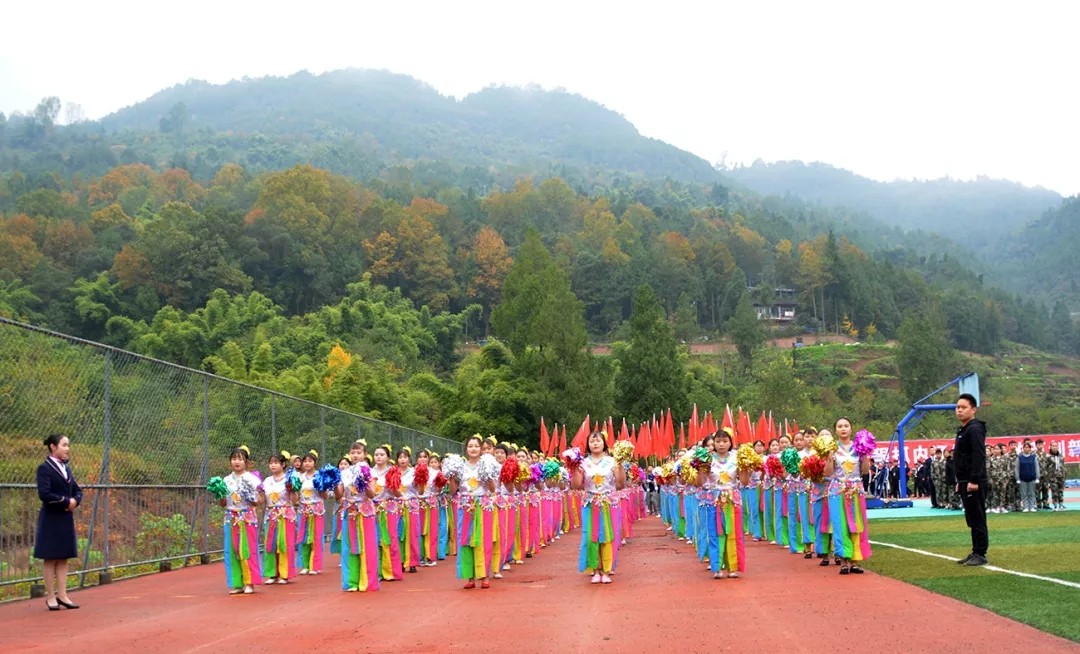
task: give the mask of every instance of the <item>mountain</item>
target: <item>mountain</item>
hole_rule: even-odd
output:
[[[479,166],[516,166],[531,170],[565,166],[692,182],[713,182],[721,177],[706,160],[658,140],[645,137],[624,117],[586,98],[560,90],[547,91],[536,88],[491,87],[456,100],[411,77],[384,71],[347,69],[315,75],[302,71],[291,76],[236,80],[220,86],[195,80],[161,91],[146,100],[107,116],[98,123],[107,131],[150,130],[196,133],[200,130],[238,134],[257,134],[327,143],[358,140],[383,157],[401,160],[452,160],[455,164]]]
[[[1062,301],[1073,310],[1080,310],[1080,285],[1076,273],[1076,248],[1080,241],[1080,197],[1073,197],[1063,201],[1060,206],[1047,210],[1002,240],[997,261],[998,276],[1009,279],[1018,292],[1035,297],[1050,304]]]
[[[869,213],[889,225],[941,234],[986,257],[995,253],[1001,239],[1044,211],[1061,203],[1062,197],[1057,193],[1040,187],[1032,188],[1013,182],[980,177],[974,181],[958,181],[953,179],[877,181],[826,164],[789,161],[768,164],[759,161],[750,166],[724,171],[724,175],[759,193],[774,195],[793,195],[809,201],[829,206],[838,205]]]

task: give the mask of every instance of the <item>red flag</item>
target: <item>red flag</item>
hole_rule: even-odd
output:
[[[799,428],[797,423],[793,418],[792,423],[792,424],[788,433],[790,435],[798,432]]]
[[[694,403],[691,416],[689,420],[688,429],[690,440],[696,444],[699,439],[698,421],[699,421],[696,403]],[[680,450],[686,447],[682,432],[680,432]]]
[[[619,440],[629,440],[633,442],[627,426],[625,418],[623,418],[619,434]],[[636,442],[635,444],[635,450],[636,448]]]
[[[645,457],[657,453],[652,434],[651,433],[646,422],[646,424],[639,425],[638,430],[638,435],[639,441],[642,445]]]
[[[738,413],[738,419],[736,427],[737,437],[738,444],[754,441],[753,434],[748,414],[747,415],[740,406]]]
[[[773,418],[772,412],[770,410],[768,417],[768,422],[769,430],[770,434],[775,435],[777,432],[777,428]]]
[[[710,410],[706,415],[706,427],[703,436],[706,434],[712,434],[717,431],[715,419],[713,414]]]
[[[540,449],[546,456],[549,455],[550,441],[550,437],[543,417],[541,418],[540,433]]]
[[[735,423],[729,405],[727,405],[722,420],[721,429],[726,432],[731,436],[733,441],[735,440]]]
[[[663,444],[663,452],[665,456],[669,455],[675,444],[675,438],[673,418],[670,408],[667,409],[666,420],[662,436]]]
[[[678,449],[686,449],[686,437],[683,423],[680,423],[680,427],[678,443]]]
[[[615,441],[616,435],[613,424],[613,419],[609,416],[605,430],[607,435],[605,439],[609,448],[613,446]]]
[[[590,417],[586,415],[575,436],[571,444],[572,447],[577,447],[584,452],[587,448],[587,443],[590,432]]]
[[[561,438],[559,447],[558,452],[560,453],[568,449],[568,446],[566,438],[566,428],[565,423],[561,429]],[[557,430],[559,425],[556,425]]]

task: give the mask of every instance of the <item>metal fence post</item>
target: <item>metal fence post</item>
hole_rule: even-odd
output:
[[[271,452],[278,452],[277,443],[276,411],[276,396],[271,394],[271,433],[272,439],[271,448]]]
[[[95,492],[81,569],[79,576],[79,588],[85,585],[85,573],[94,541],[94,535],[99,503],[104,494],[105,499],[104,516],[105,545],[102,549],[106,571],[108,566],[108,483],[107,478],[109,467],[109,452],[111,436],[111,350],[106,350],[104,356],[104,390],[103,427],[104,443],[102,460],[98,480],[98,488]],[[66,584],[66,579],[56,582]]]
[[[209,432],[210,428],[209,417],[209,377],[203,376],[203,455],[199,480],[199,484],[205,484],[208,479],[209,451]],[[201,541],[201,554],[205,555],[209,552],[210,502],[206,501],[204,505],[203,527]],[[189,532],[187,551],[191,553],[192,536]],[[196,528],[197,521],[193,512],[192,531]],[[203,496],[199,493],[196,500],[196,507],[198,507],[199,499]]]
[[[102,467],[102,478],[104,485],[103,529],[104,533],[103,552],[103,565],[105,569],[109,570],[110,558],[109,536],[110,532],[109,523],[109,499],[111,483],[110,462],[111,440],[112,431],[111,420],[111,389],[112,353],[107,350],[105,360],[104,393],[104,433],[105,437]]]
[[[320,454],[325,457],[327,450],[326,428],[325,417],[325,407],[320,406],[320,417],[321,437]]]

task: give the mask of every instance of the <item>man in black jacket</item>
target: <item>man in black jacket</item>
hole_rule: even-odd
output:
[[[987,480],[985,449],[986,427],[982,421],[975,419],[977,402],[973,395],[964,392],[957,400],[955,412],[962,425],[958,428],[953,451],[957,492],[962,500],[967,525],[971,530],[972,553],[957,563],[970,566],[985,565],[989,541],[986,519],[986,496]]]

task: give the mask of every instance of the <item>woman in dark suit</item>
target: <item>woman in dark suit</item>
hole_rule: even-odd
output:
[[[37,468],[36,479],[38,494],[42,504],[37,523],[34,551],[34,558],[44,559],[44,581],[47,607],[51,611],[59,610],[61,606],[71,609],[79,608],[67,595],[67,579],[68,559],[77,557],[77,543],[74,522],[74,510],[82,502],[82,493],[68,464],[70,445],[68,437],[60,434],[51,434],[43,440],[49,451],[49,457]]]

